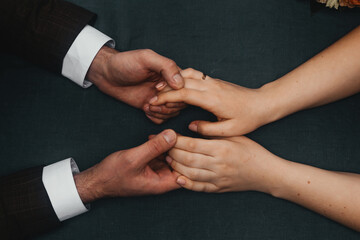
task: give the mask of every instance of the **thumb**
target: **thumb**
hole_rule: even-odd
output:
[[[150,50],[151,51],[146,51],[145,62],[147,66],[150,70],[154,71],[162,75],[167,84],[174,89],[179,89],[184,87],[184,80],[180,73],[179,68],[176,63],[172,60],[163,56],[160,55],[155,52]]]
[[[149,141],[133,149],[134,151],[134,155],[136,158],[135,162],[136,161],[138,165],[145,165],[155,158],[171,149],[175,144],[177,138],[176,134],[173,130],[167,129],[169,130],[165,130],[159,134],[150,139]]]
[[[232,136],[233,134],[234,123],[230,120],[221,121],[215,122],[204,121],[196,120],[198,121],[194,121],[189,124],[189,128],[190,130],[198,133],[205,136]]]

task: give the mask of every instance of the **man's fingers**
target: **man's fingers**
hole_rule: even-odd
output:
[[[134,151],[134,156],[132,157],[135,157],[138,164],[141,165],[146,164],[158,156],[166,152],[170,149],[175,145],[177,136],[175,132],[171,129],[167,129],[162,132],[151,139],[147,142],[133,149]]]
[[[185,109],[183,108],[187,107],[187,104],[186,104],[182,102],[176,102],[174,103],[166,103],[165,106],[169,108],[174,108]]]
[[[158,187],[160,192],[158,193],[163,193],[178,189],[180,188],[179,184],[176,181],[179,175],[178,173],[172,172],[170,170],[166,169],[162,169],[161,172],[157,173],[160,175],[160,180],[156,187]]]
[[[232,120],[227,120],[223,121],[214,122],[204,121],[194,121],[188,125],[190,130],[198,133],[205,136],[231,136],[233,135],[234,123]]]
[[[180,187],[176,182],[176,180],[179,175],[178,173],[172,172],[171,171],[168,166],[155,171],[154,173],[156,177],[152,178],[152,180],[149,179],[145,180],[149,182],[149,183],[148,187],[151,194],[160,194],[177,189]],[[147,166],[147,167],[151,168],[148,166]]]
[[[148,50],[143,50],[144,52],[144,57],[143,59],[147,68],[158,73],[162,75],[167,84],[174,89],[178,89],[183,88],[184,84],[184,81],[182,76],[181,75],[177,65],[174,61],[158,54],[151,50],[146,49]]]
[[[150,112],[146,112],[146,114],[155,118],[165,120],[163,121],[170,119],[168,118],[172,118],[178,115],[179,115],[180,112],[178,111],[174,113],[165,115],[166,114],[162,114],[149,111]]]
[[[145,115],[150,119],[150,120],[156,124],[162,124],[165,120],[157,118],[154,117],[148,114]]]
[[[178,112],[182,109],[180,108],[169,108],[164,105],[158,106],[154,106],[150,105],[149,110],[152,112],[158,113],[166,115],[170,115]]]
[[[149,103],[156,106],[165,104],[169,102],[184,102],[193,105],[201,107],[205,109],[208,108],[209,104],[211,101],[207,95],[200,91],[192,89],[188,89],[184,88],[183,89],[166,92],[160,94],[150,99]]]
[[[193,181],[188,178],[184,176],[181,176],[176,179],[177,183],[184,188],[188,189],[189,190],[203,192],[217,192],[218,189],[217,186],[211,183],[201,182]]]

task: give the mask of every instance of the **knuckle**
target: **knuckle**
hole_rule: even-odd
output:
[[[167,114],[171,114],[177,112],[176,109],[174,109],[164,108],[163,111],[163,113]]]
[[[195,170],[191,170],[187,173],[189,174],[189,178],[194,179],[198,179],[199,177],[199,172]]]
[[[141,53],[141,57],[145,58],[149,58],[150,57],[154,54],[156,53],[152,50],[150,49],[143,49],[142,51],[141,49],[140,55]]]
[[[199,191],[206,192],[207,192],[208,188],[205,184],[203,184],[199,186]]]
[[[190,73],[194,73],[196,70],[192,68],[189,68],[187,69]]]
[[[170,59],[168,59],[167,62],[167,67],[169,68],[173,68],[177,66],[177,64],[175,63],[176,62]]]
[[[143,53],[146,55],[149,55],[155,53],[153,50],[149,49],[143,49]]]
[[[187,89],[183,88],[184,89],[179,90],[180,97],[183,99],[186,99],[188,97],[188,93]]]
[[[190,180],[187,179],[187,181],[188,189],[193,190],[194,190],[194,183]]]
[[[193,165],[194,161],[194,159],[190,156],[186,156],[188,157],[184,157],[183,162],[184,160],[184,164],[189,166]]]
[[[196,149],[196,142],[192,140],[189,140],[186,145],[188,146],[186,147],[190,150],[192,150]]]

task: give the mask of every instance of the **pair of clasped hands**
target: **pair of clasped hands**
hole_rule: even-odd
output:
[[[96,85],[100,91],[134,107],[142,109],[150,120],[158,124],[177,115],[188,104],[197,106],[214,114],[217,118],[217,122],[194,121],[189,124],[189,129],[205,137],[203,138],[192,138],[176,134],[173,130],[166,130],[157,135],[150,136],[149,141],[140,146],[111,154],[98,164],[74,176],[76,186],[81,199],[86,203],[105,197],[145,195],[162,193],[183,187],[194,191],[215,192],[240,191],[250,190],[262,192],[294,202],[359,231],[360,227],[359,215],[360,175],[356,174],[325,170],[290,161],[276,156],[244,135],[264,125],[275,121],[298,111],[327,104],[360,92],[360,26],[347,35],[300,66],[278,79],[255,89],[250,89],[204,75],[202,72],[192,69],[181,70],[175,62],[150,50],[139,50],[122,52],[106,47],[102,48],[93,61],[87,74],[87,79]]]
[[[177,116],[182,109],[188,104],[195,105],[211,112],[217,116],[219,121],[214,123],[202,121],[194,121],[188,126],[192,131],[197,132],[205,136],[217,136],[217,139],[198,139],[178,135],[172,130],[168,129],[157,135],[149,136],[149,141],[138,147],[113,153],[98,164],[86,170],[75,176],[75,182],[81,199],[86,203],[105,197],[159,194],[182,187],[196,191],[219,192],[251,189],[256,183],[255,176],[249,173],[258,169],[259,162],[253,161],[249,163],[255,152],[259,154],[270,154],[256,143],[245,137],[235,137],[249,132],[264,124],[264,109],[258,98],[259,91],[245,88],[207,76],[204,80],[203,73],[193,69],[181,70],[175,62],[160,55],[150,50],[139,50],[120,53],[108,47],[103,47],[94,60],[86,77],[103,92],[119,100],[137,108],[143,109],[147,117],[155,123],[160,124],[169,118]]]

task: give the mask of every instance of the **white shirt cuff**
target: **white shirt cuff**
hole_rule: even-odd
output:
[[[105,44],[110,47],[114,48],[115,44],[114,40],[102,33],[96,29],[88,25],[86,25],[76,38],[67,53],[63,61],[62,71],[62,75],[68,78],[73,81],[77,84],[84,88],[90,87],[93,84],[85,79],[86,74],[93,60],[98,52]]]
[[[42,180],[54,210],[59,220],[63,221],[88,211],[88,209],[83,203],[79,195],[74,181],[73,174],[79,173],[78,166],[72,158],[66,159],[47,166],[43,168]]]

